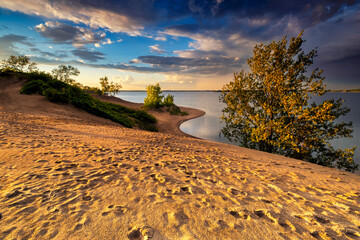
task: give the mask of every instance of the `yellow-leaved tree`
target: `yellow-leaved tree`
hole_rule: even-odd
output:
[[[323,82],[322,71],[316,68],[310,74],[306,73],[308,67],[312,65],[317,54],[316,49],[306,53],[301,48],[304,41],[301,32],[298,37],[291,39],[289,44],[285,37],[280,41],[271,43],[267,45],[262,44],[255,46],[252,57],[247,60],[251,72],[246,73],[242,71],[234,74],[234,80],[224,86],[221,95],[221,100],[227,105],[224,109],[222,118],[226,124],[222,131],[226,138],[242,146],[295,158],[326,166],[353,171],[357,169],[358,165],[354,163],[353,158],[355,148],[342,150],[332,148],[330,140],[342,137],[351,137],[352,131],[352,123],[347,123],[335,121],[339,117],[348,113],[350,109],[342,106],[342,100],[326,100],[318,105],[312,100],[312,96],[321,96],[326,93],[325,86]]]

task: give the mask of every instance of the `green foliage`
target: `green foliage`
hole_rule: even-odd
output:
[[[144,107],[147,108],[157,108],[161,107],[162,103],[163,96],[159,94],[163,93],[162,92],[159,83],[155,84],[157,85],[150,85],[146,87],[147,92],[147,96],[144,100]]]
[[[165,97],[161,95],[162,93],[159,83],[155,84],[157,85],[150,85],[146,87],[147,91],[147,96],[144,100],[144,105],[145,109],[154,108],[168,107],[175,106],[174,101],[174,96],[173,96],[169,94]]]
[[[103,94],[102,90],[98,89],[100,88],[95,87],[83,86],[82,89],[86,91],[84,92],[92,93],[96,94],[101,95]]]
[[[104,93],[109,92],[110,88],[109,82],[107,77],[105,76],[104,78],[100,78],[100,82],[102,93],[102,94],[106,94]]]
[[[44,90],[48,88],[48,86],[43,80],[39,79],[31,81],[25,83],[20,92],[22,94],[29,94],[36,93],[43,94]]]
[[[278,42],[273,42],[268,45],[262,44],[255,46],[252,57],[247,60],[250,67],[250,73],[239,72],[234,74],[234,80],[223,87],[221,99],[227,105],[224,109],[222,118],[226,124],[222,131],[225,137],[232,141],[237,142],[242,146],[296,158],[326,166],[353,171],[358,167],[353,160],[354,149],[335,150],[328,141],[342,137],[352,137],[352,123],[334,123],[337,118],[348,113],[349,109],[342,106],[342,100],[326,100],[319,104],[310,103],[311,96],[320,96],[326,93],[323,82],[322,71],[317,69],[313,70],[311,74],[305,75],[308,67],[312,65],[317,54],[316,49],[306,53],[302,51],[301,47],[304,41],[301,33],[298,37],[292,38],[288,45],[286,37]]]
[[[169,106],[167,107],[172,106],[176,105],[174,103],[174,96],[169,94],[163,99],[162,105],[165,106]]]
[[[101,90],[103,95],[107,93],[108,93],[113,96],[119,92],[122,87],[121,84],[116,83],[112,82],[109,82],[108,78],[105,76],[104,78],[100,78],[100,80]]]
[[[4,59],[1,64],[1,68],[0,66],[2,72],[10,71],[19,72],[34,72],[38,70],[37,65],[36,63],[30,61],[30,58],[24,55],[17,56],[11,55],[8,59]]]
[[[52,76],[56,79],[69,84],[74,84],[75,82],[75,80],[71,79],[70,76],[78,76],[80,73],[80,71],[76,68],[72,66],[68,65],[69,66],[61,65],[56,68],[52,70]]]
[[[68,96],[68,91],[65,91],[68,89],[61,89],[47,88],[47,89],[43,91],[44,95],[50,100],[48,101],[54,102],[69,103],[70,101],[71,100],[69,94]]]
[[[188,112],[182,112],[180,108],[177,106],[174,105],[169,107],[168,106],[167,110],[170,114],[171,115],[179,115],[183,116],[188,115]]]
[[[97,116],[109,119],[124,126],[129,127],[137,126],[142,129],[152,131],[158,131],[155,125],[156,121],[156,118],[145,112],[127,108],[123,106],[98,100],[94,98],[80,88],[55,79],[48,74],[44,73],[35,73],[31,74],[27,74],[28,81],[23,86],[20,93],[29,94],[37,93],[46,96],[49,100],[53,102],[70,103],[77,107],[81,108],[88,112]]]

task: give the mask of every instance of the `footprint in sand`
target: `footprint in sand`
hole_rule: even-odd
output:
[[[107,216],[112,213],[116,216],[121,216],[125,213],[127,212],[127,208],[123,206],[119,205],[109,205],[107,211],[102,212],[102,216]]]
[[[144,226],[140,227],[133,227],[130,231],[127,236],[129,240],[142,240],[151,239],[154,235],[154,229],[148,226]]]

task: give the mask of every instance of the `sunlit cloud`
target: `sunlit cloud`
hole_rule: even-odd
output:
[[[51,19],[67,20],[76,23],[82,23],[94,28],[103,28],[113,32],[123,32],[135,35],[140,35],[140,31],[144,27],[135,20],[130,18],[124,14],[120,14],[116,12],[106,9],[102,9],[89,3],[78,1],[61,1],[39,0],[13,0],[11,1],[0,1],[0,7],[1,7],[27,14],[41,16]]]
[[[155,37],[155,40],[160,41],[166,41],[167,39],[167,38],[163,36],[162,36]]]
[[[103,34],[99,34],[89,29],[84,28],[70,25],[58,22],[47,21],[47,22],[35,26],[35,30],[39,33],[44,37],[51,39],[55,43],[69,43],[77,47],[81,47],[87,44],[94,44],[99,43],[104,40]]]
[[[158,54],[161,54],[167,52],[159,47],[161,46],[157,44],[155,45],[149,46],[150,50],[150,52]]]

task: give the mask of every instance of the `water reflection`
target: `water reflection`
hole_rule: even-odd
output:
[[[164,92],[164,94],[170,94],[174,95],[175,104],[182,106],[190,107],[200,109],[206,112],[205,116],[182,123],[180,127],[181,130],[186,133],[207,140],[233,144],[221,135],[219,137],[219,133],[224,124],[220,122],[220,117],[222,114],[222,110],[225,106],[223,103],[219,102],[220,92]],[[341,98],[345,100],[344,105],[351,109],[350,113],[346,116],[339,117],[339,121],[347,122],[352,121],[354,129],[353,137],[352,139],[344,138],[333,140],[332,143],[335,148],[350,148],[356,146],[360,147],[360,113],[358,105],[360,101],[360,93],[329,93],[320,98],[314,98],[315,102],[319,102],[323,99],[328,99],[332,98],[336,99]],[[146,96],[146,92],[122,92],[117,96],[123,99],[129,101],[142,103]],[[357,149],[355,153],[355,161],[360,164],[360,149]]]

